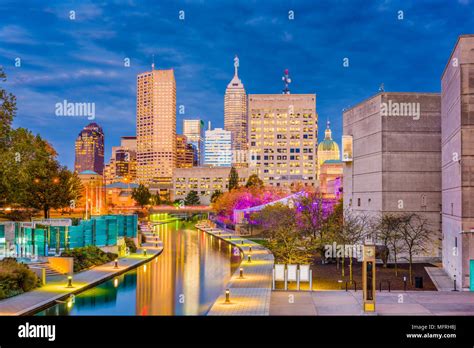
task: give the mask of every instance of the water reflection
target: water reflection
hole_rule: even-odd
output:
[[[155,227],[164,244],[164,251],[160,256],[146,264],[99,285],[76,296],[73,304],[61,303],[49,308],[37,315],[200,315],[205,314],[216,299],[224,290],[231,275],[240,263],[240,254],[238,248],[233,248],[216,238],[195,230],[192,225],[179,222],[173,222]]]

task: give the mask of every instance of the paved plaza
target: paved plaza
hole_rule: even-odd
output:
[[[474,292],[447,292],[425,291],[411,292],[376,292],[376,315],[445,315],[474,316]],[[279,291],[273,291],[271,295],[270,308],[270,315],[296,316],[301,315],[366,315],[362,310],[362,291],[315,291],[311,292]]]
[[[233,245],[238,247],[243,253],[243,257],[240,266],[232,276],[227,286],[230,292],[230,303],[226,303],[224,293],[219,297],[209,311],[207,315],[269,315],[274,258],[270,251],[262,246],[252,241],[236,236],[230,231],[217,228],[211,228],[204,225],[197,225],[196,227],[205,232],[222,239]],[[243,272],[243,277],[240,277],[240,267]],[[251,258],[249,263],[248,258],[249,254]]]

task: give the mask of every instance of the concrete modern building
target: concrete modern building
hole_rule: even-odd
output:
[[[188,168],[193,167],[194,161],[194,157],[195,153],[193,145],[188,143],[186,136],[182,135],[177,135],[177,168]]]
[[[101,127],[95,123],[90,123],[80,132],[75,142],[75,171],[78,173],[88,170],[93,171],[101,175],[103,174],[104,166],[104,133]]]
[[[331,122],[327,121],[327,127],[325,131],[325,139],[318,144],[318,153],[317,151],[318,159],[318,174],[320,173],[320,169],[324,162],[330,160],[334,160],[338,161],[341,160],[339,147],[337,143],[332,138],[332,132],[330,128],[330,123]]]
[[[441,196],[441,110],[440,95],[431,93],[388,93],[382,92],[343,112],[343,135],[352,137],[353,149],[347,149],[353,156],[352,161],[346,159],[343,174],[343,199],[345,208],[370,215],[380,215],[384,213],[416,213],[429,221],[429,227],[432,232],[432,240],[425,255],[417,255],[421,258],[433,258],[438,259],[441,255],[441,223],[440,218]]]
[[[232,145],[233,157],[232,161],[235,166],[246,166],[248,145],[247,132],[247,98],[245,89],[238,75],[239,60],[237,56],[234,59],[234,76],[226,88],[224,100],[224,130],[232,132]]]
[[[224,192],[228,190],[228,179],[231,167],[193,167],[191,168],[179,168],[175,170],[175,174],[173,178],[173,199],[184,199],[191,190],[197,191],[200,198],[201,204],[206,205],[210,204],[211,195],[216,191]],[[248,168],[237,168],[240,185],[245,185],[248,178]]]
[[[188,143],[192,145],[194,149],[194,161],[193,165],[198,166],[202,165],[204,161],[203,157],[204,149],[204,124],[203,120],[197,119],[193,120],[183,120],[183,135],[187,137]]]
[[[474,35],[464,35],[459,37],[450,57],[442,76],[441,110],[442,126],[441,138],[442,154],[442,219],[443,241],[443,266],[446,271],[456,282],[458,287],[474,291]]]
[[[207,130],[205,133],[205,140],[204,163],[206,166],[217,167],[222,167],[220,166],[229,167],[232,165],[232,132],[224,130],[220,128],[216,128],[213,130]]]
[[[171,183],[174,170],[176,166],[176,84],[173,69],[167,70],[153,70],[137,75],[137,104],[136,125],[137,147],[137,182],[149,185]]]
[[[112,147],[112,152],[110,160],[108,164],[106,164],[104,171],[104,176],[106,185],[122,181],[135,182],[137,177],[137,163],[136,154],[137,148],[136,141],[136,137],[132,136],[121,137],[121,145]]]
[[[249,169],[256,174],[267,184],[278,186],[289,186],[297,182],[310,186],[317,186],[317,131],[316,94],[250,94],[249,99]]]

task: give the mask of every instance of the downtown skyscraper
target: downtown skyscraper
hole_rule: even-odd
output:
[[[167,70],[155,70],[153,67],[152,71],[145,72],[137,76],[137,100],[136,123],[137,149],[137,179],[139,183],[147,184],[170,183],[176,164],[176,83],[173,69]]]
[[[89,170],[101,175],[103,174],[104,166],[104,134],[102,129],[97,123],[91,123],[83,128],[76,139],[75,144],[75,171],[78,173]]]
[[[231,132],[232,136],[232,163],[237,166],[245,166],[247,161],[248,140],[247,131],[248,124],[247,117],[247,95],[243,84],[238,75],[239,60],[237,56],[234,59],[234,76],[228,85],[226,89],[224,100],[224,129]]]
[[[204,124],[203,120],[195,119],[184,119],[183,122],[183,135],[186,136],[188,143],[192,145],[194,150],[194,166],[198,166],[203,164],[204,160],[204,154],[203,156],[204,148]]]

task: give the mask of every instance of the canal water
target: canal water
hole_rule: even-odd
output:
[[[237,248],[203,232],[197,231],[192,224],[179,221],[156,226],[154,226],[163,242],[164,248],[162,254],[151,261],[139,267],[98,285],[75,296],[74,303],[58,303],[36,315],[205,315],[218,297],[225,291],[225,287],[233,273],[240,263],[240,252]]]

